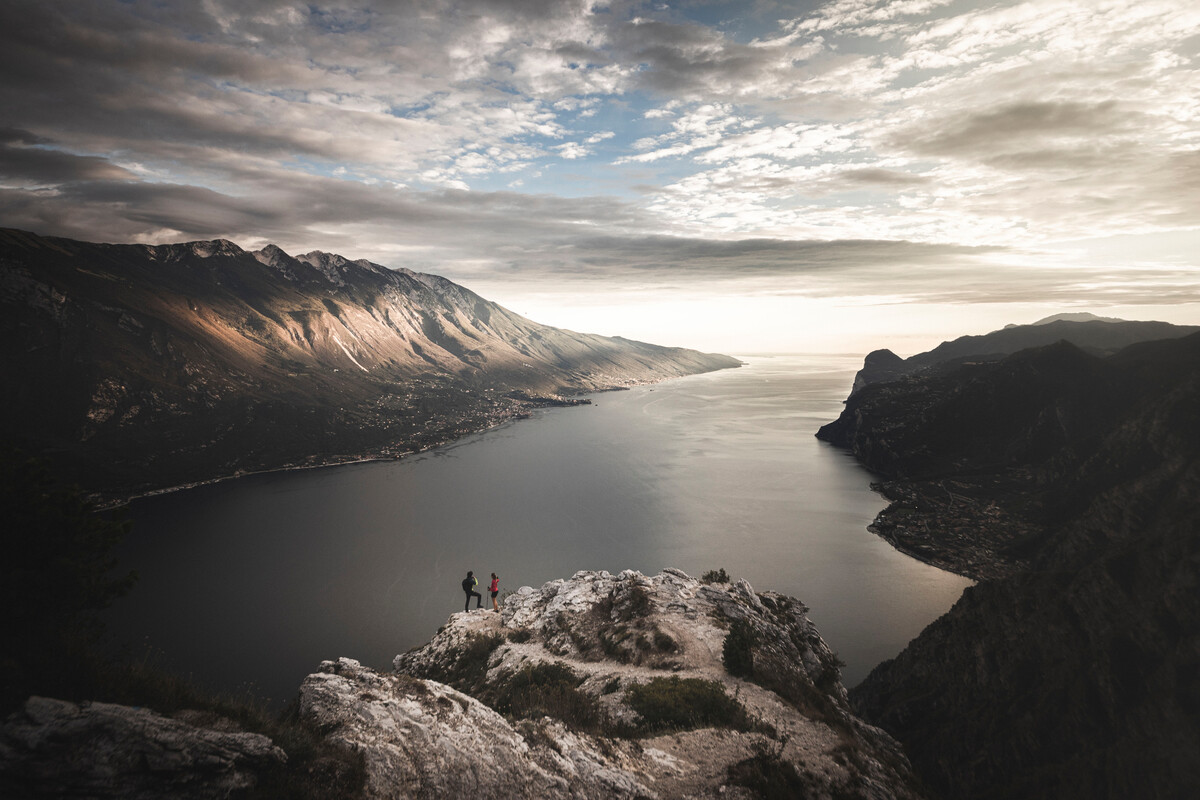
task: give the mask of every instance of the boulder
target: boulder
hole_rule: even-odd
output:
[[[175,798],[235,798],[256,785],[261,775],[282,768],[287,756],[265,736],[253,733],[205,728],[146,709],[96,702],[77,703],[34,696],[0,725],[0,794],[6,797]]]

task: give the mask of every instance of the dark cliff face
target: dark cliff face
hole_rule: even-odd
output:
[[[851,694],[859,713],[901,738],[924,778],[946,797],[1194,797],[1200,786],[1200,632],[1200,350],[1200,335],[1139,344],[1103,359],[1062,344],[943,374],[868,387],[849,401],[841,420],[823,429],[822,436],[849,448],[885,479],[881,488],[900,505],[881,514],[883,534],[919,556],[939,556],[982,581],[895,659],[880,666]],[[953,530],[939,519],[946,514],[957,520]]]
[[[737,366],[735,359],[550,328],[525,319],[444,279],[316,252],[292,258],[274,245],[252,254],[225,240],[158,246],[93,244],[0,230],[0,308],[3,312],[3,355],[8,381],[0,434],[58,456],[59,465],[88,488],[119,493],[173,485],[246,470],[417,449],[493,424],[554,396]]]

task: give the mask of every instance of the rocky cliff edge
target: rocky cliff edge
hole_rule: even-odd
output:
[[[800,601],[772,592],[757,593],[744,581],[703,582],[671,568],[651,578],[636,572],[583,572],[509,595],[501,613],[481,610],[453,614],[428,644],[395,658],[395,672],[377,672],[347,657],[325,662],[300,687],[297,723],[316,746],[338,753],[353,768],[334,783],[310,773],[311,791],[301,776],[303,796],[390,798],[819,798],[917,798],[921,789],[897,742],[852,715],[835,654],[825,644]],[[282,766],[291,757],[265,736],[190,722],[185,711],[170,720],[149,710],[33,698],[0,726],[0,787],[16,796],[175,796],[201,798],[274,796]]]
[[[537,588],[523,587],[508,598],[500,614],[479,610],[454,614],[428,645],[395,658],[395,674],[382,675],[347,659],[326,663],[301,688],[301,714],[337,742],[363,754],[369,796],[608,797],[758,797],[781,791],[793,796],[886,798],[919,796],[908,763],[892,739],[851,715],[836,660],[798,601],[772,592],[755,593],[745,581],[707,584],[670,568],[651,578],[636,572],[580,572]],[[745,677],[730,676],[726,661]]]

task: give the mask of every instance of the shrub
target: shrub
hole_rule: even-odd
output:
[[[573,729],[600,733],[604,724],[604,716],[596,699],[577,688],[585,680],[568,667],[555,661],[527,666],[497,682],[482,694],[481,699],[497,711],[513,719],[535,719],[545,716],[555,717]]]
[[[813,796],[818,785],[811,772],[803,777],[791,763],[783,760],[778,752],[770,752],[762,747],[756,755],[730,766],[727,771],[729,783],[749,789],[757,796],[766,800],[788,800],[792,798]]]
[[[715,583],[729,583],[730,579],[724,567],[717,570],[710,570],[704,573],[701,577],[702,583],[710,584]]]
[[[629,622],[646,616],[652,611],[652,602],[648,591],[642,585],[634,585],[630,590],[627,596],[617,609],[617,619],[622,622]]]
[[[513,630],[508,633],[508,640],[515,643],[524,643],[530,641],[533,635],[529,629],[525,628],[522,628]]]
[[[775,693],[805,716],[825,723],[835,730],[847,732],[851,730],[846,721],[845,714],[837,704],[830,693],[819,688],[791,661],[767,654],[761,654],[761,658],[756,661],[753,681],[759,685]]]
[[[676,641],[669,635],[661,630],[656,628],[654,632],[654,646],[659,652],[666,653],[674,653],[678,648]]]
[[[757,642],[756,634],[749,624],[743,620],[735,620],[731,625],[730,630],[724,641],[722,655],[725,668],[729,674],[738,677],[749,678],[753,676],[754,672],[753,647]]]
[[[749,716],[738,701],[728,696],[723,685],[716,681],[673,677],[651,679],[648,683],[631,686],[626,693],[629,706],[641,716],[640,727],[644,733],[673,729],[684,730],[705,727],[728,727],[740,730],[750,730],[752,726]]]

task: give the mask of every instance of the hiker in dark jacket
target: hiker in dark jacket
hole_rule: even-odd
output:
[[[466,595],[466,599],[464,611],[469,611],[470,598],[473,596],[477,599],[477,609],[482,609],[482,596],[479,592],[475,591],[475,587],[479,584],[477,580],[474,576],[473,571],[468,571],[466,578],[462,582],[462,587]]]

